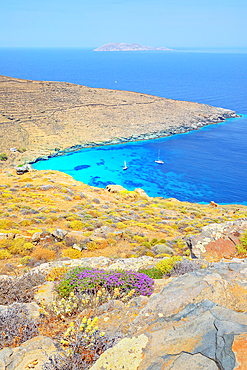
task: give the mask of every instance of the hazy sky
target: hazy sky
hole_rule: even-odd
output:
[[[93,47],[97,47],[107,43],[115,42],[138,43],[142,45],[176,47],[215,47],[247,47],[247,0],[0,0],[0,47]]]

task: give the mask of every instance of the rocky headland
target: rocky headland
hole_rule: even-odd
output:
[[[168,50],[173,50],[165,47],[155,47],[145,46],[134,43],[130,44],[126,43],[109,43],[95,49],[93,50],[96,51],[148,51],[163,50],[167,51]]]
[[[87,147],[101,145],[106,145],[162,137],[198,129],[203,126],[214,123],[223,122],[226,118],[238,116],[234,111],[191,102],[173,100],[140,93],[93,88],[64,82],[50,82],[25,80],[3,76],[0,76],[0,137],[1,141],[0,154],[5,153],[8,160],[0,160],[1,168],[12,166],[35,161],[39,159],[60,155]]]

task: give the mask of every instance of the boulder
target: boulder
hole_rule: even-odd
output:
[[[41,185],[39,188],[39,190],[47,191],[53,188],[53,186],[49,184],[45,185]]]
[[[147,198],[145,199],[149,199],[150,198],[143,189],[139,188],[137,188],[133,191],[135,192],[142,197]]]
[[[35,232],[32,236],[31,241],[34,242],[39,242],[40,241],[42,232]]]
[[[0,233],[0,240],[3,240],[8,238],[8,234],[6,233]]]
[[[16,167],[16,171],[17,175],[21,175],[25,173],[31,171],[29,172],[33,171],[33,169],[31,165],[30,164],[26,164],[20,167]]]
[[[152,252],[157,255],[165,254],[174,255],[174,250],[170,247],[169,247],[164,244],[156,244],[156,245],[152,247]]]
[[[42,336],[38,336],[27,341],[20,346],[12,349],[7,347],[0,351],[0,369],[7,370],[27,370],[33,368],[36,370],[42,370],[44,362],[48,361],[48,357],[52,354],[58,352],[53,342],[50,338]]]
[[[107,191],[113,193],[120,193],[121,191],[125,191],[128,190],[124,188],[120,185],[107,185],[106,188]]]
[[[58,239],[61,240],[63,240],[68,233],[68,231],[60,229],[61,228],[56,228],[56,229],[52,231],[52,235]]]
[[[220,224],[216,224],[218,223],[208,225],[202,228],[202,232],[198,235],[192,236],[188,239],[187,243],[192,253],[192,256],[198,258],[210,259],[212,257],[219,259],[223,257],[229,257],[235,254],[237,251],[236,245],[240,243],[240,234],[244,232],[247,228],[247,220],[240,220],[236,221],[230,221]]]
[[[52,302],[55,298],[56,294],[54,287],[54,283],[52,282],[48,282],[44,284],[39,286],[34,296],[35,301],[40,302],[42,301],[47,305]]]

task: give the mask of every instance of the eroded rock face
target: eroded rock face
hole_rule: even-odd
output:
[[[124,308],[120,311],[112,311],[109,323],[114,327],[114,314],[119,324],[118,328],[126,333],[125,337],[116,345],[104,353],[91,369],[96,370],[124,369],[131,370],[170,369],[184,370],[199,369],[219,369],[224,370],[247,369],[247,358],[245,354],[247,347],[247,314],[237,311],[245,311],[247,306],[247,263],[236,260],[228,263],[224,262],[216,263],[205,269],[171,279],[165,287],[158,293],[151,296],[145,305],[139,308],[139,313],[132,321],[127,323],[130,307]],[[120,322],[126,322],[129,329],[121,325]],[[105,313],[101,319],[106,317],[110,313]],[[136,360],[130,361],[133,354]]]
[[[46,362],[48,356],[57,351],[57,350],[53,342],[49,337],[39,336],[29,340],[18,347],[12,349],[8,347],[0,351],[0,369],[7,370],[27,370],[31,368],[35,368],[35,370],[42,370],[44,362]]]
[[[194,236],[190,238],[188,243],[191,250],[193,256],[197,258],[204,258],[206,259],[212,257],[222,258],[223,257],[229,257],[237,252],[236,244],[240,244],[239,236],[247,229],[247,220],[241,220],[237,221],[230,221],[220,224],[213,224],[203,227],[202,230],[203,230],[201,234]]]

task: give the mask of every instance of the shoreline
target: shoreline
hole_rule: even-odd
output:
[[[168,137],[187,133],[198,130],[204,127],[217,124],[226,122],[227,119],[237,118],[241,118],[242,115],[234,113],[236,114],[221,120],[209,122],[204,123],[200,122],[192,127],[185,127],[183,126],[176,128],[164,130],[163,132],[154,132],[145,134],[135,135],[130,137],[114,138],[110,140],[99,142],[87,142],[87,143],[66,148],[60,151],[56,151],[46,156],[39,157],[32,161],[28,162],[28,164],[33,164],[41,161],[60,156],[64,156],[68,154],[75,153],[84,149],[88,148],[92,148],[104,146],[116,145],[123,144],[140,141],[145,141],[159,139]]]
[[[0,104],[0,121],[1,153],[6,153],[7,161],[0,161],[0,168],[6,168],[39,161],[77,151],[85,148],[109,145],[160,138],[196,130],[207,125],[224,122],[228,118],[240,117],[235,112],[231,110],[198,103],[163,98],[151,95],[127,91],[95,88],[64,82],[34,81],[0,76],[0,93],[2,97]]]

